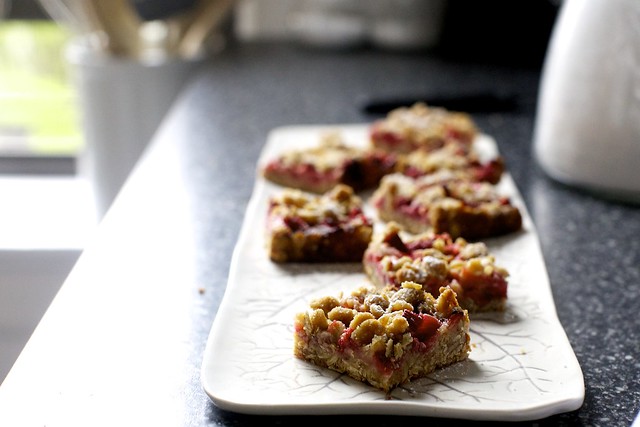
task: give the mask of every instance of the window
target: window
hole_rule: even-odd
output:
[[[51,20],[0,20],[0,173],[74,173],[74,160],[82,145],[82,138],[79,126],[78,109],[63,52],[69,35],[65,29]]]

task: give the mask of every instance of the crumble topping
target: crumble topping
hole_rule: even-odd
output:
[[[362,215],[362,201],[349,186],[339,184],[330,191],[320,196],[310,195],[296,189],[287,189],[271,199],[269,211],[271,216],[281,218],[288,227],[309,227],[324,223],[329,224],[336,224],[342,221],[355,219],[365,222],[365,218]]]
[[[385,176],[381,182],[379,192],[398,197],[402,197],[410,199],[417,203],[429,204],[442,199],[455,199],[471,205],[488,204],[504,205],[508,199],[499,195],[494,185],[486,182],[478,182],[465,179],[460,175],[446,171],[441,173],[431,174],[416,178],[410,177],[404,174],[396,173]]]
[[[486,243],[480,242],[470,243],[462,238],[453,239],[447,234],[424,233],[403,239],[399,236],[400,228],[396,223],[390,223],[384,232],[377,235],[367,249],[363,261],[366,274],[378,287],[396,289],[405,281],[411,281],[421,285],[424,290],[437,296],[443,287],[449,287],[456,293],[461,306],[471,312],[503,309],[507,294],[507,281],[509,274],[506,269],[496,264],[495,257],[489,253]]]
[[[343,142],[339,134],[334,132],[329,132],[322,135],[318,146],[307,149],[293,150],[283,153],[278,160],[282,166],[287,167],[303,164],[312,164],[317,171],[324,172],[331,169],[342,167],[345,162],[363,155],[363,150],[348,146]]]
[[[396,170],[412,177],[418,177],[444,170],[448,170],[459,178],[464,178],[471,181],[486,181],[494,184],[500,181],[504,168],[504,162],[500,156],[483,162],[476,153],[460,146],[450,144],[435,150],[418,149],[399,158]]]
[[[398,149],[404,152],[420,147],[430,150],[440,148],[448,142],[455,141],[459,143],[467,144],[471,142],[478,132],[476,125],[468,114],[460,112],[453,112],[442,108],[430,107],[423,103],[417,103],[410,107],[400,107],[390,112],[387,117],[374,123],[372,127],[372,143],[388,149]]]

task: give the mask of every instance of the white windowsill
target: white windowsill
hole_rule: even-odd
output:
[[[92,234],[97,224],[92,194],[89,185],[85,180],[72,176],[22,175],[0,175],[0,198],[2,205],[0,212],[0,350],[0,384],[8,372],[69,273]]]
[[[3,207],[0,211],[0,250],[55,250],[82,249],[94,230],[97,222],[91,189],[86,181],[75,176],[20,176],[0,175],[0,199]]]

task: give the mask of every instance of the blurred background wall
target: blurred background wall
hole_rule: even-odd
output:
[[[489,0],[479,1],[457,0],[442,0],[445,5],[438,42],[431,50],[436,54],[461,60],[490,62],[518,66],[541,66],[550,34],[562,0]],[[302,8],[328,9],[339,7],[346,10],[354,4],[371,8],[386,2],[394,2],[398,5],[427,3],[440,0],[337,0],[238,0],[234,26],[236,35],[245,40],[255,40],[294,37],[290,27],[290,12]],[[6,0],[8,5],[9,17],[19,19],[48,18],[36,0]]]
[[[238,37],[244,40],[275,39],[293,38],[296,34],[291,28],[291,15],[306,10],[334,17],[341,12],[344,19],[356,9],[361,13],[378,9],[378,14],[374,19],[392,18],[394,13],[405,31],[409,31],[411,22],[417,17],[403,12],[403,7],[425,10],[425,5],[431,5],[433,12],[439,14],[438,21],[427,15],[423,16],[423,26],[439,25],[439,34],[434,44],[425,45],[431,53],[458,60],[479,61],[487,63],[499,63],[505,65],[538,67],[542,64],[548,41],[562,0],[491,0],[479,1],[457,0],[370,0],[366,2],[355,0],[240,0],[236,12],[235,30]],[[325,23],[327,37],[331,31],[343,31],[346,37],[354,36],[353,27],[351,32],[346,30],[346,18],[339,22],[336,18],[333,28]],[[443,5],[442,12],[435,6]]]
[[[39,4],[36,0],[4,0],[6,13],[7,13],[7,18],[14,19],[44,19],[48,18]]]

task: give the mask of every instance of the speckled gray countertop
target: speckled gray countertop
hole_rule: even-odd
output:
[[[499,96],[517,96],[518,108],[505,112],[473,113],[474,118],[485,132],[494,136],[537,227],[560,319],[583,369],[586,387],[586,398],[583,408],[575,413],[554,417],[554,423],[594,425],[629,425],[640,404],[640,318],[635,314],[640,308],[640,208],[608,202],[552,182],[539,170],[530,153],[539,75],[536,69],[512,69],[480,64],[456,64],[425,55],[384,54],[367,52],[331,53],[286,47],[274,48],[257,46],[222,55],[189,90],[175,121],[186,120],[193,129],[194,167],[202,172],[198,186],[204,192],[203,199],[218,199],[223,188],[234,187],[224,192],[229,204],[237,204],[230,216],[202,209],[202,221],[216,232],[224,228],[217,224],[223,216],[234,231],[241,223],[244,205],[252,190],[255,161],[268,131],[282,124],[345,123],[369,121],[375,116],[363,114],[361,107],[368,99],[420,96],[460,95],[491,92]],[[210,171],[207,167],[206,156],[225,156],[229,161],[216,164],[225,170]],[[211,418],[218,421],[234,417],[211,408]]]
[[[258,155],[270,130],[281,125],[368,122],[377,116],[364,113],[362,107],[368,100],[403,97],[453,97],[486,92],[516,99],[517,106],[499,111],[471,111],[480,128],[496,140],[538,230],[559,317],[583,371],[587,396],[580,410],[518,425],[547,425],[630,426],[640,406],[640,208],[611,202],[551,181],[538,168],[530,153],[540,70],[529,68],[507,68],[496,65],[445,60],[434,55],[375,51],[331,52],[267,44],[233,46],[208,62],[184,92],[106,218],[93,244],[87,249],[43,325],[0,393],[0,402],[36,412],[49,399],[60,409],[42,412],[68,426],[121,412],[131,419],[171,419],[170,425],[298,425],[309,422],[304,416],[250,416],[220,410],[210,402],[200,385],[199,370],[208,333],[225,289],[230,260],[254,182]],[[56,312],[74,313],[104,276],[121,296],[113,309],[123,321],[116,322],[113,335],[98,327],[98,315],[85,310],[78,314],[103,337],[85,339],[113,349],[130,332],[161,311],[174,312],[178,329],[161,339],[154,334],[140,338],[146,344],[138,346],[128,339],[132,360],[90,354],[111,374],[88,381],[73,361],[58,362],[55,369],[71,380],[64,390],[42,387],[42,376],[50,376],[51,367],[33,355],[54,345],[44,335],[62,336]],[[330,416],[325,422],[389,425],[438,421],[412,417]],[[128,401],[108,389],[126,372]],[[90,342],[82,345],[69,338],[66,355],[86,354]],[[158,355],[171,346],[171,364],[157,371]],[[193,240],[187,246],[172,230],[184,230]],[[139,290],[150,273],[155,282],[146,294]],[[155,360],[156,375],[147,374],[144,360]],[[178,280],[183,291],[166,290]],[[85,405],[80,414],[71,412],[73,405]],[[174,257],[183,270],[162,259]],[[125,257],[135,247],[136,262]],[[28,379],[39,373],[41,381]],[[149,265],[164,274],[150,272]],[[108,298],[105,290],[99,298]]]

